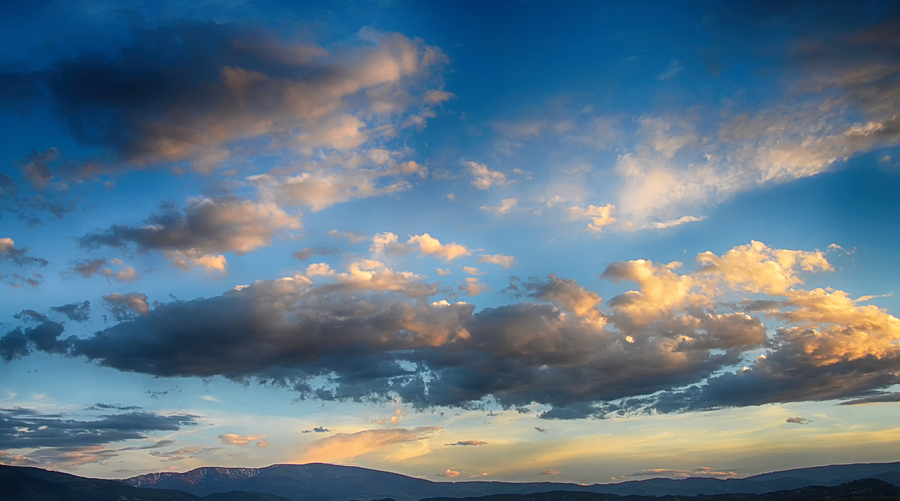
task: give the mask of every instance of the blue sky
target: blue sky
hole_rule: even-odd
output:
[[[815,464],[894,460],[900,432],[892,418],[900,368],[897,280],[900,100],[897,11],[890,2],[778,2],[736,6],[723,2],[430,3],[333,1],[296,5],[292,2],[35,2],[5,8],[0,35],[0,278],[3,294],[0,339],[0,461],[114,478],[154,471],[318,461],[366,466],[434,479],[606,482],[660,475],[730,477]]]

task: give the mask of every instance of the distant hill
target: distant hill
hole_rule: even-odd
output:
[[[660,478],[611,484],[580,485],[568,483],[452,482],[436,482],[365,468],[315,463],[300,465],[275,465],[264,468],[200,468],[184,473],[158,473],[130,478],[123,481],[131,486],[179,490],[200,496],[236,490],[274,494],[295,501],[366,501],[390,498],[399,501],[417,501],[424,498],[453,498],[480,497],[501,494],[527,494],[556,491],[598,493],[622,496],[689,496],[739,493],[758,494],[802,488],[814,485],[833,486],[849,481],[874,478],[900,487],[900,462],[893,463],[840,465],[799,469],[770,473],[742,479],[693,478],[676,480]]]
[[[34,468],[0,466],[0,500],[33,501],[121,501],[268,501],[418,501],[422,499],[466,498],[482,501],[621,501],[688,499],[699,501],[752,499],[759,501],[774,501],[784,499],[851,499],[848,489],[870,489],[868,497],[882,499],[900,499],[900,494],[889,490],[900,488],[900,463],[836,465],[774,472],[741,479],[692,478],[677,480],[660,478],[611,484],[580,485],[567,483],[453,482],[436,482],[365,468],[313,463],[302,465],[275,465],[263,468],[200,468],[184,473],[153,473],[119,481],[92,479]],[[778,492],[792,491],[793,498],[778,498]]]
[[[202,497],[178,490],[136,487],[117,481],[92,479],[32,468],[0,466],[0,500],[31,501],[287,501],[292,498],[263,493],[235,491],[210,494]],[[849,482],[834,486],[808,486],[792,490],[781,490],[758,494],[752,493],[706,494],[691,496],[669,494],[664,496],[634,495],[621,496],[616,494],[586,491],[558,490],[529,493],[509,493],[463,497],[447,496],[433,497],[422,501],[811,501],[818,500],[845,501],[879,501],[900,500],[900,487],[878,479],[869,478]],[[271,468],[262,468],[252,472],[230,472],[225,468],[208,468],[201,472],[195,470],[181,480],[190,485],[185,479],[194,481],[196,485],[218,480],[225,482],[269,478],[277,482],[279,476],[266,472]],[[571,486],[573,484],[524,484],[469,482],[435,484],[431,487],[470,489],[486,488],[497,489]],[[303,498],[321,499],[320,494],[333,495],[326,487],[317,491],[301,493]],[[139,480],[145,482],[154,477],[158,482],[177,480],[179,475],[145,476]],[[385,473],[360,468],[355,474]],[[327,465],[316,465],[319,471],[328,470]],[[605,487],[604,486],[575,486],[585,489]],[[384,498],[379,501],[396,501],[396,498]],[[659,485],[651,480],[643,484]],[[304,473],[316,473],[314,468]],[[360,499],[373,500],[368,495]],[[412,481],[419,480],[396,475]]]
[[[783,490],[760,494],[729,494],[686,496],[620,496],[609,494],[582,492],[558,491],[530,494],[506,494],[466,498],[434,498],[421,501],[818,501],[822,500],[841,501],[875,501],[900,500],[900,487],[877,479],[862,479],[835,486],[813,486],[792,490]]]
[[[268,494],[247,492],[233,492],[216,494],[203,498],[184,492],[175,490],[147,489],[133,487],[118,481],[92,479],[34,468],[14,467],[0,465],[0,500],[5,501],[289,501],[285,498]]]

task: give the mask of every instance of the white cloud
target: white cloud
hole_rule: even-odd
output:
[[[507,255],[499,254],[493,255],[481,254],[478,260],[479,263],[485,263],[496,264],[502,266],[507,269],[516,264],[515,257]]]
[[[481,207],[481,211],[482,210],[494,213],[497,216],[501,216],[507,214],[511,209],[517,205],[518,201],[515,197],[501,200],[500,206],[494,207],[485,205]]]
[[[448,262],[460,257],[472,255],[470,250],[463,245],[454,242],[446,244],[442,244],[439,240],[426,233],[421,235],[411,236],[406,244],[411,246],[415,245],[418,246],[418,250],[421,255],[432,255]]]
[[[473,161],[462,161],[463,165],[467,166],[471,175],[473,176],[472,185],[481,190],[487,190],[494,186],[504,185],[508,182],[506,176],[503,172],[497,171],[491,171],[485,164],[481,164]]]

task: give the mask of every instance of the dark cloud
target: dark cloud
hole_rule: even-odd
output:
[[[893,403],[900,402],[900,392],[871,392],[870,394],[839,403],[838,405],[862,405],[876,403]]]
[[[196,415],[180,414],[167,416],[148,412],[135,412],[100,416],[98,420],[84,421],[67,418],[60,414],[47,414],[28,409],[15,408],[11,409],[0,409],[0,449],[24,449],[48,447],[54,448],[67,447],[84,447],[97,446],[127,440],[146,438],[147,433],[156,432],[177,431],[182,427],[196,424]]]
[[[39,286],[43,280],[43,276],[38,273],[32,273],[29,275],[23,275],[19,273],[14,273],[8,274],[4,273],[0,273],[0,280],[15,288],[19,288],[26,285],[33,287]]]
[[[213,259],[215,254],[233,252],[240,255],[269,245],[276,234],[289,229],[301,229],[299,216],[293,216],[270,204],[253,202],[232,197],[190,200],[181,211],[170,204],[161,205],[162,212],[151,216],[141,224],[133,226],[113,225],[105,231],[87,234],[78,240],[83,248],[94,249],[103,246],[118,248],[134,247],[138,252],[160,251],[168,255],[176,266],[183,268],[202,266],[209,269],[220,265],[224,269],[224,258],[221,263]],[[90,262],[88,266],[85,271],[89,271],[96,263]]]
[[[93,405],[85,408],[85,410],[115,410],[126,411],[139,410],[142,408],[139,406],[128,406],[117,404],[111,404],[97,403]]]
[[[487,309],[475,314],[471,305],[432,305],[407,299],[433,294],[436,290],[413,281],[399,282],[389,282],[339,282],[313,287],[299,280],[263,281],[210,298],[165,303],[85,339],[73,339],[69,355],[82,357],[119,370],[162,376],[210,377],[218,374],[238,381],[253,377],[290,387],[306,398],[333,400],[384,399],[396,395],[415,407],[446,406],[474,407],[490,396],[505,407],[525,406],[537,402],[553,406],[546,418],[576,418],[597,413],[590,403],[646,394],[699,382],[712,373],[740,360],[740,352],[728,348],[745,342],[731,342],[733,328],[722,319],[697,320],[705,329],[693,343],[677,342],[663,334],[631,344],[594,322],[585,322],[550,305],[522,304]],[[318,377],[327,377],[336,384],[325,388],[312,383]],[[581,303],[562,300],[556,299],[563,308]],[[657,332],[672,331],[675,337],[685,331],[667,327]],[[365,292],[376,283],[388,290]]]
[[[29,247],[16,248],[15,243],[11,238],[0,238],[0,262],[4,262],[11,263],[18,266],[31,266],[29,265],[46,266],[49,264],[47,260],[28,255]]]
[[[313,433],[311,432],[319,433],[323,433],[330,432],[332,431],[322,426],[318,426],[310,430],[302,430],[302,433]]]
[[[51,321],[46,321],[37,326],[25,329],[25,336],[29,342],[33,344],[36,349],[49,353],[55,353],[62,354],[67,352],[71,344],[71,338],[62,342],[58,338],[64,333],[64,328],[62,324]]]
[[[43,322],[49,319],[43,314],[31,309],[26,309],[14,315],[14,318],[25,321],[32,321]]]
[[[0,337],[0,357],[7,363],[17,358],[26,356],[31,352],[28,348],[28,340],[20,329],[16,329]]]
[[[183,21],[177,21],[169,25],[130,30],[131,43],[108,52],[86,52],[57,61],[44,70],[32,71],[0,70],[0,106],[21,108],[48,102],[75,139],[83,146],[99,147],[109,155],[112,165],[141,167],[163,162],[191,160],[199,164],[213,164],[228,158],[230,142],[260,137],[286,145],[291,141],[312,141],[325,128],[347,125],[332,123],[344,113],[365,106],[361,113],[395,113],[417,101],[406,94],[401,100],[390,91],[402,78],[429,77],[431,68],[447,60],[440,52],[416,40],[393,34],[383,35],[377,44],[329,52],[313,44],[284,40],[271,33],[255,32],[228,25]],[[37,184],[45,182],[48,174],[35,167],[31,176]],[[398,71],[372,71],[386,65]]]
[[[89,320],[91,311],[89,300],[86,300],[80,303],[72,303],[60,306],[50,307],[51,311],[55,311],[64,315],[69,319],[73,321],[83,323]]]
[[[17,328],[0,338],[0,357],[7,362],[30,354],[29,346],[48,353],[66,354],[71,346],[71,338],[63,341],[57,339],[64,331],[63,325],[52,321],[46,320],[36,326],[23,329]]]
[[[415,409],[444,406],[487,410],[492,405],[516,409],[539,404],[549,407],[538,416],[545,419],[571,419],[647,413],[689,412],[772,403],[855,398],[900,383],[900,355],[895,346],[897,319],[874,307],[859,306],[843,291],[779,289],[781,306],[769,314],[785,324],[769,337],[760,318],[743,313],[716,313],[712,298],[692,293],[731,280],[733,287],[757,290],[774,279],[769,273],[762,284],[740,282],[750,275],[721,264],[722,278],[691,274],[677,275],[674,267],[641,260],[611,265],[603,276],[640,282],[641,289],[616,296],[601,311],[598,297],[573,281],[550,275],[547,280],[531,279],[518,285],[531,299],[553,304],[521,303],[475,311],[472,305],[429,300],[440,289],[415,275],[397,273],[382,267],[361,274],[358,263],[349,265],[349,273],[334,273],[332,282],[314,286],[303,276],[257,281],[213,297],[149,305],[145,296],[137,293],[106,296],[111,308],[122,307],[121,322],[87,337],[61,340],[62,326],[47,321],[35,328],[9,334],[7,359],[23,355],[32,344],[40,350],[85,358],[109,368],[161,377],[224,377],[245,383],[251,380],[291,388],[303,399],[370,401],[401,400]],[[751,252],[750,247],[733,250],[727,259],[743,263],[741,252]],[[749,363],[746,353],[763,348],[766,353]]]
[[[304,261],[314,256],[331,255],[340,253],[339,249],[332,247],[317,246],[312,248],[305,248],[292,254],[292,256],[299,260]]]
[[[107,260],[104,258],[95,258],[97,259],[82,260],[74,263],[73,267],[69,270],[70,272],[81,276],[85,278],[89,278],[98,272],[102,266],[106,264]]]
[[[785,420],[786,423],[799,424],[804,425],[810,423],[811,421],[805,418],[801,417],[790,417]]]

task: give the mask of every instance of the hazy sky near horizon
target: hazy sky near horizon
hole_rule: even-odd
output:
[[[40,1],[0,7],[0,426],[0,463],[58,469],[88,476],[126,477],[153,471],[320,461],[365,466],[438,480],[607,482],[656,476],[737,476],[811,465],[899,460],[900,278],[900,10],[895,2],[639,2],[167,1]]]

